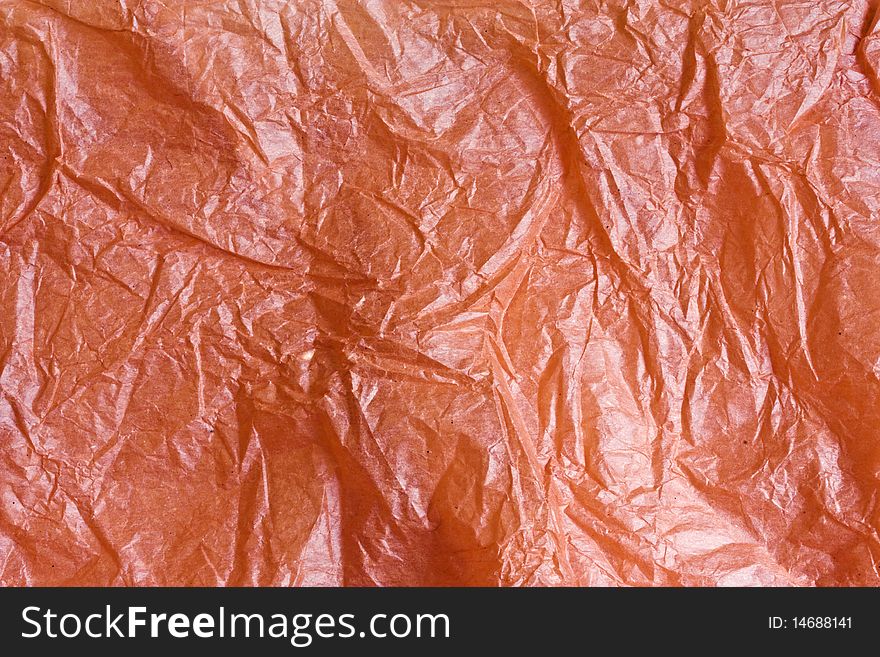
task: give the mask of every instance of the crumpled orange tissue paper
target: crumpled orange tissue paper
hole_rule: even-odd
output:
[[[445,0],[138,0],[0,0],[0,583],[7,585],[878,585],[880,442],[880,13],[877,0]]]

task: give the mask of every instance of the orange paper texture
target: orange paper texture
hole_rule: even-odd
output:
[[[248,0],[239,2],[0,0],[0,582],[7,585],[880,585],[877,494],[880,464],[880,34],[876,1],[556,1]]]

